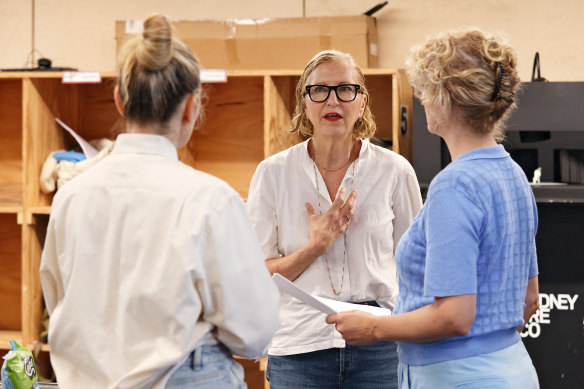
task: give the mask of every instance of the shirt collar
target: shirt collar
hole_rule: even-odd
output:
[[[491,159],[504,158],[509,156],[509,154],[502,145],[493,146],[484,148],[473,149],[467,152],[458,157],[454,162],[456,163],[470,160],[481,159]]]
[[[310,138],[302,142],[301,146],[304,151],[304,165],[306,169],[313,169],[313,163],[312,159],[309,155],[308,150],[308,143],[311,138]],[[367,157],[366,153],[367,147],[370,143],[369,138],[361,138],[361,143],[359,155],[356,161],[362,160]]]
[[[126,133],[118,135],[112,153],[113,154],[146,154],[163,156],[173,159],[178,160],[178,156],[177,151],[173,144],[164,136],[152,134],[133,134]]]
[[[352,181],[351,187],[355,187],[355,179],[358,175],[358,169],[362,161],[366,161],[369,157],[367,153],[369,149],[370,142],[368,138],[361,139],[361,146],[358,158],[350,165],[340,186],[346,186],[347,179]],[[315,165],[308,153],[308,144],[310,138],[300,144],[302,148],[304,156],[303,165],[305,173],[311,177],[311,182],[321,176],[318,173],[316,178],[315,176]],[[330,198],[323,181],[321,186],[319,184],[319,191],[321,196],[326,199]]]

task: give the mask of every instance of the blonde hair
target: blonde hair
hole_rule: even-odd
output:
[[[123,104],[125,118],[142,124],[151,123],[159,123],[163,133],[167,129],[165,125],[184,98],[188,94],[200,91],[201,87],[199,72],[199,64],[197,59],[183,42],[173,37],[172,28],[167,18],[161,15],[153,15],[145,20],[143,26],[143,33],[129,41],[125,44],[118,59],[118,84],[120,96]]]
[[[410,82],[422,104],[430,104],[436,102],[441,106],[444,114],[448,116],[452,107],[456,109],[473,129],[480,133],[493,133],[494,138],[499,142],[504,139],[503,126],[510,113],[516,106],[516,95],[520,82],[516,67],[517,61],[515,50],[503,42],[501,38],[476,29],[469,29],[443,33],[411,49],[406,65],[406,69]]]
[[[354,71],[356,78],[356,83],[360,85],[360,91],[366,98],[367,102],[362,116],[355,123],[353,131],[353,137],[358,138],[369,138],[376,132],[376,123],[369,107],[370,97],[367,89],[365,85],[365,78],[362,72],[351,55],[335,50],[326,50],[320,52],[313,57],[306,66],[302,75],[297,83],[296,92],[296,103],[295,112],[292,119],[292,126],[291,133],[298,133],[305,138],[313,135],[313,125],[308,119],[305,112],[306,105],[305,104],[306,87],[309,77],[320,64],[334,62],[343,62],[351,67]]]

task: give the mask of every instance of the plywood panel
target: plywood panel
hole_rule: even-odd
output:
[[[22,344],[22,333],[19,331],[10,331],[0,330],[0,350],[9,350],[11,349],[10,340],[14,340],[19,343]],[[3,351],[2,355],[6,354]]]
[[[205,107],[205,119],[202,127],[195,131],[186,147],[179,153],[182,160],[201,170],[222,178],[237,189],[242,195],[246,196],[250,180],[256,166],[263,158],[263,77],[230,77],[227,83],[221,84],[206,85],[207,101]]]
[[[24,188],[25,203],[34,206],[45,206],[50,205],[53,196],[40,193],[38,182],[42,165],[49,154],[54,151],[65,148],[63,136],[58,136],[59,130],[55,121],[55,115],[50,106],[43,97],[35,82],[27,78],[23,82],[23,147],[24,175],[25,179]],[[53,99],[61,98],[54,94]]]
[[[393,80],[393,89],[398,89],[395,94],[399,99],[393,108],[394,112],[394,136],[397,141],[397,149],[394,150],[408,159],[413,164],[413,98],[411,86],[404,72],[401,70]]]
[[[93,139],[104,138],[115,139],[116,136],[124,130],[124,123],[115,106],[113,93],[116,83],[115,78],[103,78],[101,84],[89,84],[80,86],[80,96],[79,127],[75,130],[88,141]]]
[[[18,331],[22,328],[21,323],[21,262],[20,258],[21,250],[21,226],[17,224],[16,214],[0,214],[0,267],[2,276],[0,284],[0,305],[1,309],[0,320],[0,331]]]
[[[0,159],[5,160],[18,160],[21,158],[22,144],[22,82],[18,79],[2,79],[0,82],[0,137]]]
[[[21,159],[22,155],[22,82],[18,79],[1,79],[0,84],[0,185],[0,206],[18,206],[22,205],[22,188],[23,184],[22,173],[22,163]]]
[[[393,81],[393,74],[366,74],[366,78],[365,82],[369,92],[370,98],[370,107],[375,119],[377,126],[377,131],[374,136],[386,140],[394,141],[393,102],[394,104],[393,93],[394,93],[392,79]]]
[[[29,206],[49,206],[54,195],[41,193],[38,184],[41,168],[47,157],[55,151],[71,149],[75,143],[72,137],[55,122],[55,118],[59,118],[74,130],[79,128],[80,118],[79,119],[80,103],[79,85],[63,85],[59,76],[52,78],[35,78],[23,80],[23,136],[24,140],[23,155],[25,180],[24,191],[25,203]]]
[[[300,76],[275,76],[267,77],[265,81],[265,96],[267,108],[265,112],[266,133],[265,142],[265,158],[288,148],[304,140],[303,138],[296,134],[292,134],[288,131],[292,128],[291,120],[296,104],[295,89]]]
[[[39,272],[42,250],[44,244],[49,217],[48,215],[29,215],[28,219],[33,224],[23,225],[22,280],[22,311],[23,323],[22,327],[23,341],[28,344],[39,339],[42,315],[42,300],[43,298],[39,275]]]

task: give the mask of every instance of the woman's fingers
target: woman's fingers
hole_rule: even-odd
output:
[[[343,215],[345,215],[349,222],[353,217],[356,205],[356,201],[357,191],[353,190],[345,203],[340,209]]]
[[[315,210],[311,203],[307,202],[305,205],[308,215],[311,216],[315,215]]]

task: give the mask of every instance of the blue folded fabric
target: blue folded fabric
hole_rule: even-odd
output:
[[[84,153],[72,151],[64,151],[60,152],[54,152],[53,157],[58,161],[64,161],[62,160],[69,161],[74,162],[74,163],[82,161],[86,159],[86,157]]]

